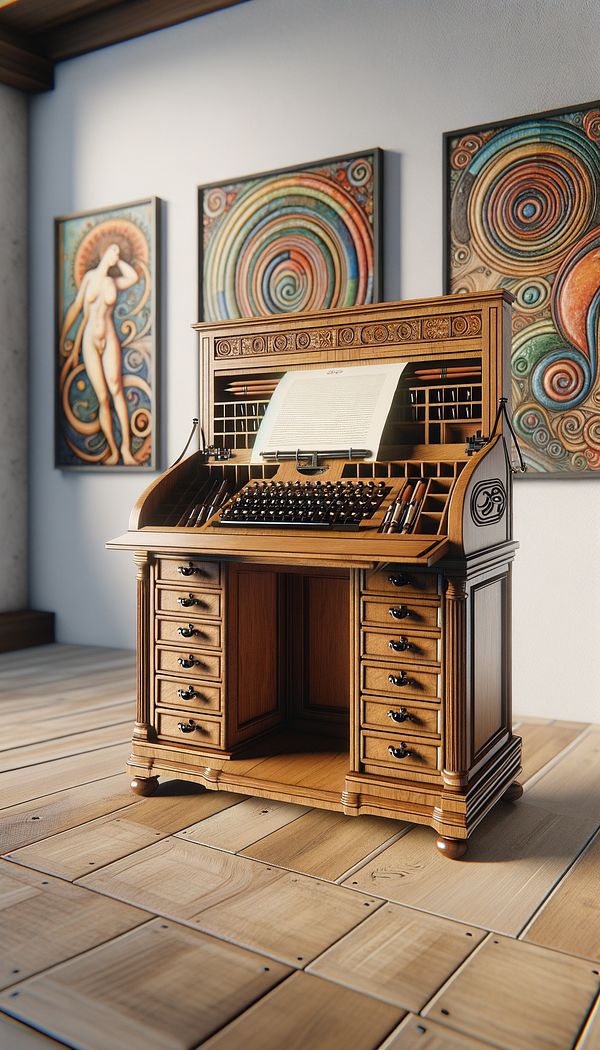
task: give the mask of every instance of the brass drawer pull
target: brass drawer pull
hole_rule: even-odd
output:
[[[392,607],[388,609],[389,615],[390,615],[396,619],[400,619],[409,618],[413,616],[412,612],[408,607],[404,605]]]
[[[177,598],[177,602],[183,607],[199,606],[202,604],[200,600],[194,597],[192,593],[189,593],[188,598],[180,597]]]
[[[395,675],[391,674],[388,675],[388,682],[393,685],[399,687],[410,685],[412,684],[411,681],[405,673],[404,671],[401,671],[399,675]]]
[[[195,659],[191,655],[187,658],[182,657],[178,658],[178,663],[182,668],[189,669],[196,665],[201,667],[200,662]]]
[[[401,652],[413,649],[413,645],[407,641],[406,637],[401,637],[397,640],[388,640],[388,647],[396,652]]]
[[[396,759],[403,759],[411,756],[412,752],[409,750],[404,742],[401,742],[400,747],[389,746],[388,751],[391,756]]]
[[[181,733],[187,734],[191,733],[196,729],[196,725],[193,720],[190,719],[188,723],[178,722],[177,726]]]
[[[177,570],[180,575],[187,577],[191,576],[195,574],[201,575],[202,571],[199,567],[195,566],[191,560],[187,566],[178,566]]]
[[[404,574],[394,574],[388,576],[388,581],[394,585],[394,586],[399,587],[408,585],[413,586],[415,585],[415,580],[412,576]]]
[[[409,713],[406,707],[401,707],[397,710],[388,710],[387,715],[390,719],[397,723],[401,723],[407,721],[415,721],[415,717]]]
[[[192,700],[198,698],[199,694],[191,687],[186,690],[180,689],[177,690],[177,694],[180,699],[186,701]]]
[[[194,625],[190,623],[185,627],[178,627],[177,632],[181,637],[189,638],[198,633]]]

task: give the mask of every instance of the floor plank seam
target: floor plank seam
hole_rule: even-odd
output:
[[[36,742],[14,745],[7,747],[0,747],[0,758],[8,751],[25,751],[30,748],[38,745],[49,744],[57,740],[67,740],[84,732],[94,733],[100,730],[110,729],[120,725],[127,726],[129,730],[131,725],[131,720],[121,718],[114,722],[110,722],[90,730],[76,731],[69,733],[59,733],[54,736],[34,741]],[[72,754],[86,753],[90,750],[96,750],[100,748],[91,749],[85,748],[81,751],[73,752]],[[8,772],[12,769],[25,768],[21,766],[14,766],[1,771]],[[129,742],[130,736],[130,732],[128,731],[126,742]]]
[[[593,1002],[588,1012],[585,1017],[574,1041],[573,1040],[572,1050],[584,1050],[585,1044],[587,1041],[587,1035],[589,1034],[586,1030],[593,1015],[596,1008],[600,1008],[600,992]]]
[[[557,892],[564,881],[600,832],[600,823],[589,837],[577,854],[572,859],[568,866],[562,873],[558,879],[548,890],[545,896],[538,904],[535,910],[528,919],[516,936],[516,939],[521,940],[531,926],[538,917],[543,908],[552,896]],[[573,953],[560,952],[563,954],[572,955]],[[561,949],[549,949],[559,951]]]
[[[414,829],[410,825],[398,832],[385,842],[368,854],[361,860],[357,862],[334,880],[336,884],[341,885],[344,880],[349,878],[363,867],[369,862],[374,859],[401,838]]]
[[[111,773],[106,776],[92,778],[92,780],[85,780],[78,784],[67,787],[58,788],[56,791],[51,791],[46,794],[36,795],[20,802],[14,803],[6,807],[0,807],[0,817],[3,817],[8,812],[31,802],[36,802],[41,799],[46,799],[65,791],[74,790],[80,787],[110,779],[115,776],[122,775],[118,773]],[[137,801],[134,797],[133,802]],[[0,789],[1,787],[1,778],[0,780]]]
[[[552,758],[523,783],[524,791],[528,791],[532,787],[554,768],[572,751],[579,745],[584,738],[596,731],[592,726],[589,726],[580,733],[556,755]]]

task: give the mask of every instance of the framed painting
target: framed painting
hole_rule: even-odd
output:
[[[382,150],[371,150],[199,187],[199,307],[201,319],[210,321],[361,305],[380,300],[381,242]]]
[[[56,395],[55,464],[62,469],[109,471],[155,470],[157,465],[157,402],[159,218],[159,198],[148,199],[55,219],[56,301]]]
[[[600,477],[600,377],[598,369],[598,336],[600,329],[600,101],[445,134],[445,292],[462,293],[501,287],[513,293],[512,360],[513,423],[528,467],[528,477]]]

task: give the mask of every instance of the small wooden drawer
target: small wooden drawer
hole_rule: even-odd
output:
[[[363,695],[361,702],[361,726],[408,735],[431,735],[439,738],[440,724],[440,709],[432,706],[419,705],[407,700],[406,705],[381,698],[375,700]]]
[[[166,582],[179,582],[190,580],[190,586],[196,585],[201,582],[203,586],[221,586],[221,563],[217,561],[207,561],[185,556],[174,559],[168,558],[158,558],[157,563],[157,578]]]
[[[362,686],[366,691],[379,694],[383,693],[390,696],[410,696],[435,699],[438,697],[438,686],[439,676],[437,672],[424,670],[408,663],[402,665],[398,664],[378,665],[363,661],[361,666]]]
[[[399,734],[379,734],[363,731],[361,735],[361,759],[365,766],[374,765],[385,767],[388,775],[404,776],[407,770],[416,770],[437,772],[440,768],[440,760],[441,748],[434,745],[406,739]]]
[[[404,662],[408,660],[424,660],[432,662],[439,662],[439,649],[442,642],[437,635],[413,633],[408,625],[405,631],[395,629],[390,624],[390,630],[385,632],[365,629],[361,630],[361,655],[364,656]]]
[[[222,604],[221,591],[207,591],[195,589],[187,590],[183,587],[176,589],[156,587],[156,606],[159,611],[177,613],[187,620],[208,617],[220,619]]]
[[[180,621],[157,618],[156,623],[157,641],[161,642],[174,643],[194,648],[198,646],[202,647],[221,648],[221,625],[217,623],[209,623],[188,621],[184,618]]]
[[[156,677],[155,703],[160,706],[176,707],[180,708],[185,707],[186,711],[196,710],[212,714],[219,714],[221,710],[221,688],[209,686],[193,681],[175,681]]]
[[[409,599],[403,600],[399,596],[392,598],[362,598],[362,620],[365,625],[392,625],[402,633],[404,628],[422,627],[427,628],[437,628],[439,624],[440,612],[439,602],[433,601],[428,602]]]
[[[157,671],[199,679],[221,679],[221,655],[212,652],[181,648],[177,650],[170,650],[157,647],[156,652],[156,667]]]
[[[166,712],[158,711],[156,718],[156,728],[159,739],[175,740],[200,747],[218,748],[222,747],[222,722],[218,719],[200,719],[190,716],[189,711],[173,712]]]
[[[398,566],[394,568],[389,566],[385,569],[366,571],[364,588],[366,592],[415,596],[436,596],[438,592],[438,576],[434,573],[421,573],[409,567]]]

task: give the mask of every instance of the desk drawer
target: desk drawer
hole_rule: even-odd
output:
[[[417,668],[407,663],[400,665],[389,664],[385,666],[372,664],[363,661],[361,668],[362,688],[369,692],[394,696],[410,696],[435,699],[438,697],[438,673]]]
[[[409,620],[405,631],[393,627],[390,622],[390,630],[385,632],[363,629],[361,633],[361,656],[404,662],[408,660],[424,660],[437,663],[439,659],[440,638],[432,633],[428,635],[411,632]]]
[[[378,598],[362,597],[362,620],[365,625],[382,626],[393,626],[403,634],[404,628],[438,628],[440,618],[440,607],[438,602],[434,601],[428,602],[410,600],[402,601],[395,598]]]
[[[157,712],[156,721],[157,737],[164,739],[173,740],[202,747],[217,748],[222,747],[222,722],[218,719],[198,719],[190,716],[189,711],[171,712]]]
[[[184,649],[183,647],[178,650],[169,650],[156,647],[156,667],[157,671],[167,672],[179,676],[184,675],[191,678],[200,679],[212,678],[221,679],[221,658],[219,654],[205,651]]]
[[[385,768],[387,775],[404,777],[410,769],[425,772],[437,772],[440,768],[440,748],[430,744],[425,744],[420,741],[407,740],[399,734],[379,734],[363,731],[361,735],[361,758],[367,770],[370,764]]]
[[[169,582],[179,582],[189,580],[191,585],[196,585],[201,582],[203,586],[221,586],[221,563],[217,561],[208,561],[182,555],[178,558],[158,558],[157,563],[157,578],[162,581]]]
[[[192,681],[173,681],[168,679],[156,678],[155,703],[159,706],[185,708],[186,712],[197,710],[211,714],[219,714],[221,710],[221,691],[219,687],[214,687]]]
[[[156,625],[157,641],[177,644],[193,648],[200,647],[221,648],[221,627],[219,623],[188,622],[185,618],[179,621],[157,618]]]
[[[421,595],[434,597],[438,594],[438,576],[434,573],[420,573],[409,568],[400,566],[377,570],[367,570],[365,577],[365,592],[404,595],[413,597]]]
[[[436,707],[417,704],[409,700],[404,704],[389,700],[375,700],[363,695],[361,702],[361,726],[389,732],[393,729],[395,733],[410,735],[431,735],[439,737],[440,725],[440,710]]]
[[[208,617],[220,619],[222,606],[221,591],[205,591],[201,589],[186,590],[183,586],[179,589],[161,588],[156,588],[156,607],[161,612],[177,613],[187,620]]]

